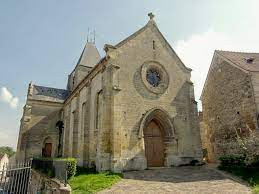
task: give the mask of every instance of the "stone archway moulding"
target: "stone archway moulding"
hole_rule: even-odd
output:
[[[166,139],[170,141],[171,140],[175,138],[175,129],[173,123],[171,122],[169,114],[164,110],[161,108],[157,107],[151,109],[145,113],[141,120],[140,126],[138,134],[139,139],[143,138],[144,136],[143,131],[147,124],[153,119],[154,119],[158,120],[161,126],[163,127]]]
[[[50,136],[45,136],[47,137],[43,138],[42,145],[43,148],[45,144],[48,143],[52,143],[53,146],[54,143],[53,138]]]

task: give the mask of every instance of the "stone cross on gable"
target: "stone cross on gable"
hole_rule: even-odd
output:
[[[151,21],[155,16],[151,11],[148,15]]]

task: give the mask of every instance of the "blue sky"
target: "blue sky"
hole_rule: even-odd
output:
[[[28,84],[32,80],[35,84],[62,88],[66,87],[67,76],[75,65],[80,55],[86,40],[88,28],[96,30],[96,46],[103,55],[103,47],[104,43],[114,44],[125,38],[144,25],[148,20],[147,14],[152,11],[156,15],[155,19],[161,31],[186,65],[193,69],[192,79],[195,84],[195,93],[198,100],[210,63],[214,49],[259,52],[259,25],[258,21],[259,15],[257,10],[259,3],[255,0],[163,0],[159,1],[151,0],[137,0],[125,1],[117,0],[103,1],[97,0],[93,1],[83,0],[46,0],[42,1],[36,0],[0,0],[0,129],[0,146],[5,145],[16,147],[17,138],[19,129],[19,122],[22,112],[22,108],[25,102]]]

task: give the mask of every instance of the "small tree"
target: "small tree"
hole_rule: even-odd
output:
[[[245,160],[244,161],[246,165],[252,165],[256,163],[259,163],[259,138],[256,134],[255,132],[251,132],[249,136],[244,138],[241,138],[241,137],[237,135],[237,147],[239,147],[240,152],[245,156]]]
[[[234,138],[230,138],[226,141],[218,141],[217,143],[217,147],[222,151],[220,155],[224,157],[232,156],[235,158],[244,158],[244,162],[246,166],[257,164],[259,163],[259,138],[258,134],[254,131],[250,129],[248,125],[246,125],[246,129],[237,128],[233,129],[235,130],[235,136]],[[245,129],[246,133],[244,134],[242,133]]]
[[[12,156],[16,153],[15,152],[12,147],[7,146],[3,146],[1,147],[0,148],[0,154],[7,154],[9,158],[10,157]]]

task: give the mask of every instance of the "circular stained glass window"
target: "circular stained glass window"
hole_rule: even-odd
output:
[[[160,83],[161,81],[161,77],[159,73],[159,72],[154,69],[148,69],[146,73],[146,78],[149,84],[153,86],[153,87],[157,87]]]
[[[141,78],[144,84],[149,91],[156,94],[162,94],[167,90],[169,82],[169,77],[167,72],[163,66],[159,63],[155,61],[147,61],[145,62],[144,62],[141,68]]]

